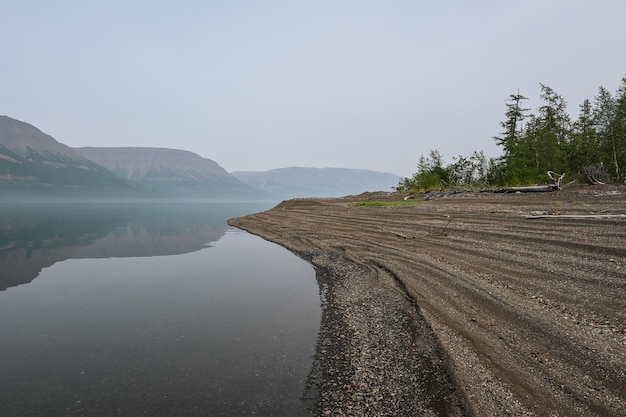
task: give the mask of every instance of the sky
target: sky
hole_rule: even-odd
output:
[[[521,1],[481,0],[403,1],[399,0],[231,1],[189,0],[168,1],[0,0],[0,113],[31,124],[68,146],[134,146],[185,149],[217,162],[228,171],[262,171],[289,166],[358,168],[409,176],[416,171],[419,156],[437,148],[448,163],[454,157],[480,151],[491,157],[502,154],[492,138],[500,133],[508,96],[520,92],[534,111],[539,105],[539,83],[549,86],[566,99],[570,115],[575,118],[584,99],[594,100],[600,85],[614,93],[626,73],[626,2],[622,0],[531,0]]]

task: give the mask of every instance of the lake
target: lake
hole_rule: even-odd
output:
[[[307,378],[311,368],[321,316],[320,297],[313,266],[283,248],[225,224],[227,219],[270,208],[271,204],[248,203],[130,204],[98,204],[0,206],[0,416],[231,416],[236,415],[307,416]]]

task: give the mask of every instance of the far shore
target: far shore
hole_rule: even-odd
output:
[[[560,191],[539,194],[439,193],[433,198],[416,200],[414,205],[356,204],[371,201],[401,201],[403,196],[392,193],[372,193],[333,199],[296,199],[285,201],[268,211],[230,220],[230,224],[279,244],[310,261],[316,268],[325,299],[323,319],[310,382],[317,393],[317,415],[535,416],[626,416],[626,216],[626,188],[613,186],[567,187]]]

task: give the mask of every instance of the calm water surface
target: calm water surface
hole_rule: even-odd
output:
[[[0,207],[0,416],[230,416],[235,415],[308,416],[303,398],[320,320],[319,292],[312,267],[283,248],[226,225],[226,219],[269,208],[258,204],[97,205]]]

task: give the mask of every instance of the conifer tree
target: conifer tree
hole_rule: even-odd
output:
[[[481,151],[468,158],[461,156],[454,158],[454,163],[446,166],[440,153],[436,150],[431,151],[428,157],[421,156],[418,165],[418,171],[410,178],[405,178],[399,183],[398,190],[431,190],[449,186],[463,186],[476,183],[496,185],[515,185],[546,182],[546,171],[565,173],[572,177],[586,175],[591,182],[608,181],[618,183],[626,183],[626,75],[614,96],[604,87],[600,87],[594,101],[586,100],[579,106],[580,111],[577,119],[573,124],[567,110],[566,101],[550,87],[540,83],[542,103],[534,115],[523,107],[523,101],[528,99],[519,93],[510,95],[506,103],[505,121],[499,123],[503,131],[492,139],[502,148],[503,154],[499,158],[488,160]],[[603,174],[600,179],[597,173]]]
[[[616,137],[615,126],[616,128],[617,108],[616,101],[608,90],[601,86],[594,101],[594,118],[599,144],[599,149],[602,154],[602,158],[609,168],[609,172],[614,176],[613,181],[619,181],[620,173],[619,165],[617,158],[618,141]]]
[[[626,75],[622,80],[614,98],[615,108],[614,118],[612,122],[612,131],[613,135],[610,149],[611,153],[611,160],[615,173],[615,181],[621,183],[626,182]]]
[[[540,84],[541,90],[540,96],[544,103],[539,109],[539,113],[536,119],[533,134],[535,135],[536,157],[536,170],[543,173],[550,170],[559,172],[563,172],[565,165],[565,161],[563,157],[563,149],[567,144],[569,139],[571,128],[571,121],[567,112],[567,108],[565,100],[551,88],[543,84]]]
[[[580,110],[578,118],[572,125],[572,129],[571,138],[565,149],[565,157],[570,175],[577,175],[580,177],[587,174],[589,170],[593,167],[599,166],[603,162],[597,138],[593,113],[593,108],[589,99],[585,99],[579,107]]]
[[[507,181],[516,176],[514,159],[519,146],[523,130],[523,123],[527,116],[529,109],[523,108],[522,103],[528,99],[518,92],[517,94],[511,94],[506,104],[505,121],[499,123],[503,130],[500,136],[493,137],[497,144],[503,148],[503,154],[500,160],[498,169],[503,174]]]

